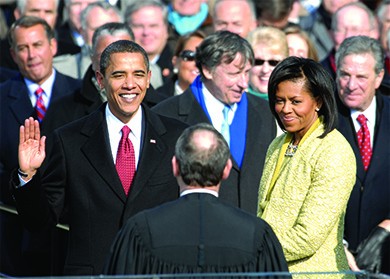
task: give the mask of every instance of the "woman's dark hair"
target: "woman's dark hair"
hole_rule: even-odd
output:
[[[318,116],[323,116],[324,120],[325,131],[319,138],[323,138],[336,127],[337,121],[337,111],[335,99],[335,86],[334,81],[328,72],[324,69],[322,65],[312,59],[308,59],[290,56],[280,62],[272,72],[269,81],[268,87],[269,103],[271,111],[276,119],[281,129],[285,131],[285,129],[275,110],[276,96],[279,84],[285,81],[289,81],[294,82],[303,81],[305,90],[307,90],[315,100],[321,104],[321,108],[318,112]]]

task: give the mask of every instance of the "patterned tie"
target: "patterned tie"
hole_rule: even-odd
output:
[[[370,140],[370,133],[367,124],[367,118],[362,114],[361,114],[357,117],[357,121],[360,123],[361,127],[357,133],[358,143],[363,162],[364,168],[366,170],[368,169],[372,155],[371,143]]]
[[[41,122],[43,119],[46,113],[46,108],[43,99],[43,95],[44,91],[40,86],[35,92],[35,94],[37,98],[35,109],[36,114],[39,122]]]
[[[228,106],[224,106],[223,111],[223,120],[221,128],[221,133],[225,139],[228,144],[229,146],[230,144],[230,135],[228,119],[228,113],[230,108]]]
[[[129,138],[130,129],[128,126],[124,126],[121,131],[122,131],[122,137],[119,144],[116,161],[116,167],[117,171],[122,183],[122,185],[127,196],[134,177],[136,169],[135,166],[135,156],[133,144]]]

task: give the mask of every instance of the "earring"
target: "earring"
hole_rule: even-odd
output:
[[[178,68],[174,68],[173,71],[174,74],[178,74],[179,71]]]
[[[316,112],[320,112],[318,111],[321,109],[317,108],[315,110]]]

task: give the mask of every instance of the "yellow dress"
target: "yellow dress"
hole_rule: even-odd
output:
[[[350,145],[338,130],[333,130],[324,139],[317,138],[324,132],[324,126],[319,118],[309,130],[301,141],[297,150],[293,157],[285,157],[284,153],[292,135],[287,133],[276,138],[269,147],[259,190],[259,199],[258,216],[264,219],[271,225],[282,245],[289,267],[290,272],[329,272],[350,271],[342,243],[344,227],[344,219],[347,203],[356,178],[356,166],[354,153]],[[331,278],[327,276],[322,278]]]

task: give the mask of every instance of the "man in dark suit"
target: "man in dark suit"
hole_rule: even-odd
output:
[[[175,155],[172,160],[173,171],[180,187],[180,199],[155,208],[143,211],[129,220],[114,241],[105,271],[106,274],[114,275],[135,274],[215,273],[246,272],[273,272],[288,271],[287,265],[282,248],[271,227],[263,220],[235,207],[219,201],[218,194],[222,180],[227,178],[232,165],[228,146],[222,135],[209,124],[205,123],[200,123],[186,129],[177,141],[175,149]]]
[[[383,61],[384,57],[379,41],[365,36],[356,36],[345,39],[336,53],[337,73],[337,81],[339,100],[339,123],[338,128],[350,143],[356,155],[357,167],[357,178],[347,208],[345,222],[345,233],[344,237],[348,244],[347,254],[350,266],[353,270],[364,269],[371,272],[381,272],[390,274],[390,152],[389,144],[390,140],[390,100],[378,90],[384,75]]]
[[[44,105],[46,112],[39,123],[44,134],[50,137],[50,133],[56,128],[57,116],[54,103],[62,98],[73,93],[81,87],[80,81],[61,74],[52,68],[52,60],[57,50],[57,43],[52,30],[46,21],[37,17],[25,16],[16,20],[10,28],[9,39],[11,43],[11,54],[13,59],[18,66],[19,73],[9,80],[0,85],[0,102],[1,106],[0,117],[1,121],[0,130],[0,160],[1,202],[9,206],[14,206],[14,202],[9,192],[8,187],[11,171],[18,166],[17,156],[18,148],[19,126],[30,116],[36,118],[38,104]],[[21,237],[17,235],[22,233],[20,221],[15,219],[15,216],[5,217],[1,222],[2,233],[1,252],[5,254],[0,259],[9,263],[1,262],[1,272],[17,275],[49,275],[41,272],[45,268],[40,269],[41,263],[45,262],[42,255],[40,261],[30,265],[34,259],[38,260],[39,256],[32,256],[28,264],[32,269],[19,267],[23,262],[23,258],[20,254],[22,242]],[[40,88],[44,91],[40,97],[34,95]],[[4,239],[7,234],[5,230],[15,237]],[[25,249],[24,254],[28,254],[32,245]],[[39,254],[46,249],[34,249]],[[10,267],[13,261],[15,268]],[[47,237],[42,237],[45,242]],[[35,241],[26,241],[30,243]]]
[[[180,120],[190,125],[202,122],[212,123],[217,130],[230,135],[229,144],[233,160],[233,167],[228,179],[223,182],[220,197],[224,200],[256,215],[258,190],[267,148],[276,135],[276,125],[266,101],[245,92],[248,85],[248,73],[254,62],[254,56],[253,51],[249,43],[238,35],[227,31],[219,31],[205,38],[205,39],[197,49],[196,54],[196,64],[201,73],[184,93],[178,96],[171,97],[155,106],[153,110],[163,115]],[[226,122],[223,112],[227,110],[227,117]],[[228,128],[223,131],[224,127]]]
[[[69,212],[68,221],[70,226],[68,252],[64,270],[65,275],[89,275],[102,273],[105,258],[113,239],[125,220],[141,210],[147,209],[178,198],[178,187],[173,175],[170,163],[173,154],[175,142],[186,125],[176,120],[160,116],[150,111],[145,105],[141,105],[150,81],[150,73],[148,57],[143,48],[130,40],[120,40],[109,45],[102,53],[100,64],[100,70],[97,74],[99,85],[105,88],[108,102],[103,105],[96,111],[85,117],[64,126],[55,132],[55,143],[52,150],[48,152],[46,163],[42,165],[45,155],[45,137],[41,138],[38,123],[31,118],[26,120],[20,130],[19,161],[19,169],[12,178],[11,185],[19,213],[25,224],[31,231],[55,224],[66,206]],[[133,158],[124,161],[133,163],[124,170],[122,156]],[[132,174],[133,178],[123,178],[128,174]],[[125,141],[125,149],[120,148]],[[129,136],[124,133],[130,129]]]

